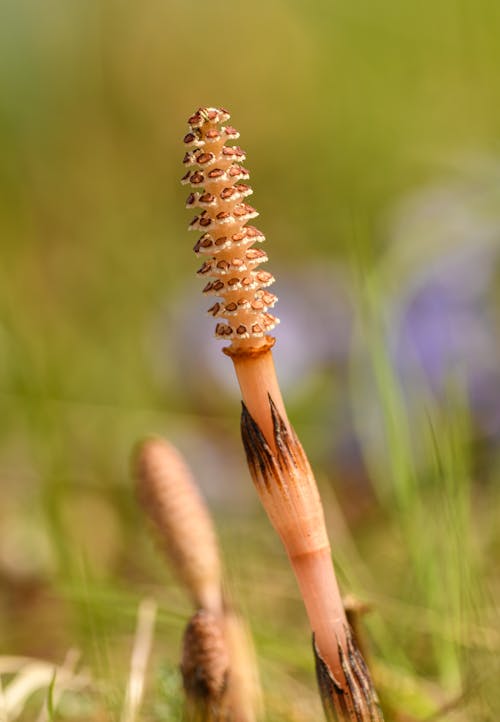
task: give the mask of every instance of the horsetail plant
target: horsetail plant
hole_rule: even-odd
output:
[[[134,471],[139,499],[144,509],[153,522],[160,541],[179,578],[187,589],[197,610],[189,621],[184,634],[181,669],[186,699],[186,722],[256,722],[260,712],[260,688],[251,639],[241,617],[236,611],[223,587],[222,566],[215,532],[210,514],[199,492],[189,468],[175,447],[160,438],[149,438],[140,445],[136,453]]]
[[[268,259],[265,252],[252,246],[265,240],[264,235],[248,222],[259,214],[244,201],[253,192],[247,183],[249,173],[241,164],[246,158],[241,147],[225,145],[239,137],[239,133],[226,123],[231,115],[224,109],[205,107],[196,111],[188,120],[189,131],[183,140],[188,149],[183,160],[188,169],[181,181],[194,187],[187,200],[187,207],[201,209],[188,228],[203,233],[194,246],[195,253],[204,260],[198,274],[209,279],[202,292],[218,297],[208,312],[218,320],[215,331],[217,337],[231,342],[223,351],[233,361],[242,396],[241,432],[250,472],[262,503],[287,552],[298,582],[313,633],[313,646],[319,687],[326,718],[336,722],[380,722],[383,718],[370,675],[347,621],[333,566],[322,506],[315,479],[305,453],[287,417],[274,366],[272,351],[275,339],[267,334],[279,322],[269,311],[278,299],[266,289],[275,281],[271,274],[257,267]]]

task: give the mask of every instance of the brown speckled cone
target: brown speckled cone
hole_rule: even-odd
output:
[[[188,120],[190,130],[183,140],[189,150],[183,159],[188,169],[181,182],[191,185],[195,190],[187,197],[187,207],[201,209],[188,228],[203,232],[193,249],[204,260],[198,274],[210,279],[203,290],[205,294],[220,297],[208,310],[212,316],[219,319],[215,331],[217,337],[231,341],[231,349],[269,345],[265,335],[280,321],[268,312],[278,298],[265,289],[275,281],[271,273],[257,268],[268,259],[264,251],[252,246],[265,240],[264,235],[248,222],[258,215],[257,211],[244,201],[253,191],[245,182],[249,177],[248,171],[239,164],[245,160],[245,152],[237,146],[228,146],[225,142],[238,139],[240,133],[226,123],[230,116],[225,109],[201,108]]]

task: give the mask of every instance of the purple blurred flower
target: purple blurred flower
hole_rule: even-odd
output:
[[[495,274],[500,260],[500,215],[498,205],[492,205],[493,198],[500,195],[499,179],[495,176],[489,182],[464,182],[426,190],[405,203],[393,227],[393,246],[390,253],[401,253],[402,244],[420,241],[418,261],[402,283],[403,290],[390,298],[391,314],[399,320],[389,341],[396,369],[406,393],[411,397],[412,389],[420,389],[422,373],[437,398],[445,393],[450,377],[458,373],[465,382],[473,415],[484,433],[500,434],[500,339],[497,313],[493,298]]]
[[[385,342],[392,368],[399,381],[415,451],[415,464],[426,459],[418,453],[423,438],[419,431],[423,409],[429,390],[438,405],[445,402],[450,389],[458,382],[469,405],[475,436],[495,445],[500,437],[500,314],[498,306],[500,287],[500,164],[485,162],[463,170],[457,178],[444,184],[429,187],[405,199],[392,214],[386,233],[388,245],[376,276],[380,286],[378,300],[382,327],[386,329]],[[336,440],[336,460],[348,469],[361,468],[364,459],[377,473],[377,464],[389,456],[384,418],[372,358],[365,336],[356,348],[356,383],[351,386],[352,424],[346,423],[342,434]],[[361,444],[352,443],[350,435],[356,436]]]

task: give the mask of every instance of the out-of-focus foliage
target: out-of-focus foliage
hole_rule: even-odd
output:
[[[371,600],[376,610],[368,624],[385,704],[418,719],[455,700],[446,719],[493,720],[494,660],[500,657],[498,625],[500,393],[499,257],[500,253],[500,5],[493,0],[446,0],[436,3],[334,0],[195,4],[171,0],[136,3],[107,0],[2,0],[0,7],[0,245],[0,654],[35,656],[64,666],[68,648],[77,647],[106,693],[65,695],[60,712],[69,719],[106,719],[121,707],[137,603],[147,593],[161,600],[146,719],[178,714],[176,663],[188,604],[156,557],[135,506],[127,465],[136,438],[153,431],[165,434],[185,452],[218,515],[231,580],[244,601],[256,636],[271,718],[308,722],[318,714],[306,623],[282,553],[256,505],[238,441],[238,397],[229,360],[220,354],[196,279],[180,179],[186,118],[200,105],[225,105],[241,135],[273,273],[277,276],[279,328],[276,356],[294,421],[324,481],[336,556],[345,587]],[[348,533],[330,497],[333,488],[351,527]],[[14,677],[0,670],[4,687]],[[34,694],[34,709],[45,702]]]

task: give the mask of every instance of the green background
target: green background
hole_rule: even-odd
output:
[[[357,409],[362,382],[354,353],[339,376],[333,366],[311,366],[289,391],[291,416],[313,458],[327,502],[343,588],[370,600],[376,610],[367,621],[387,707],[421,720],[452,700],[460,700],[445,719],[494,720],[493,660],[498,658],[499,470],[496,446],[476,469],[467,407],[458,388],[441,406],[428,399],[415,432],[386,354],[377,309],[386,288],[403,288],[415,264],[424,269],[441,240],[412,234],[406,264],[390,246],[392,216],[410,194],[434,185],[469,181],[478,158],[495,169],[482,182],[497,190],[500,119],[500,4],[492,0],[399,1],[393,0],[265,1],[241,2],[1,0],[0,5],[0,553],[1,653],[33,655],[59,663],[68,647],[77,646],[106,691],[92,689],[59,712],[64,719],[118,719],[137,602],[150,593],[161,600],[161,613],[145,719],[157,720],[176,699],[176,669],[180,636],[191,607],[155,554],[134,499],[128,464],[132,447],[145,433],[162,433],[179,444],[194,467],[217,516],[231,578],[255,632],[270,717],[308,722],[318,714],[306,621],[282,551],[255,500],[238,442],[238,400],[204,363],[203,351],[212,332],[196,278],[181,178],[185,120],[200,104],[228,107],[245,149],[272,272],[279,278],[280,270],[294,274],[298,298],[303,267],[344,268],[358,317],[357,336],[365,344],[381,402],[387,448],[366,450],[368,471],[358,485],[348,486],[331,451],[352,402]],[[340,524],[334,489],[352,531]],[[229,360],[220,354],[221,375],[232,376]],[[197,360],[186,377],[185,354]],[[422,436],[417,461],[411,443]]]

